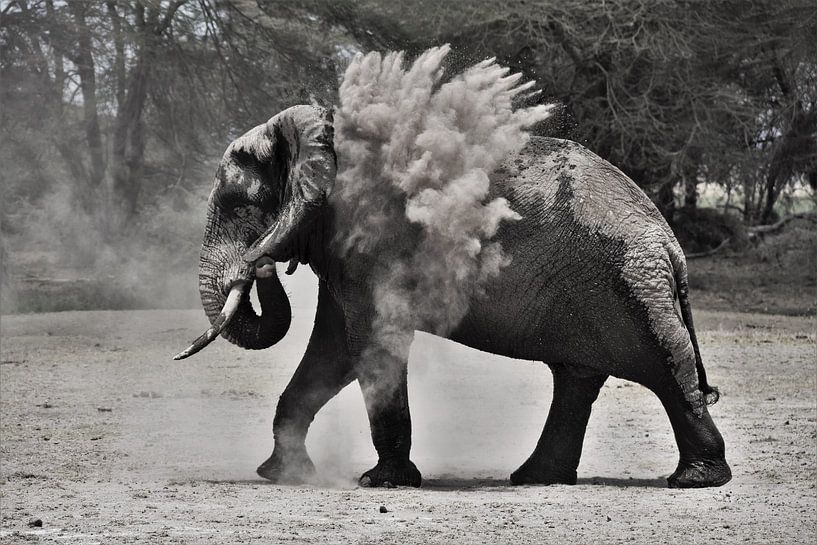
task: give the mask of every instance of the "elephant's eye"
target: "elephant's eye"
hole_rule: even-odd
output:
[[[218,189],[214,196],[213,205],[223,213],[233,214],[236,209],[247,205],[248,198],[245,190],[237,184],[229,184]]]

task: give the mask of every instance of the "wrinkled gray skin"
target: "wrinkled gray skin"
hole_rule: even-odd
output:
[[[534,137],[518,155],[508,158],[492,177],[492,197],[503,196],[523,219],[504,223],[496,237],[512,261],[480,296],[473,296],[467,316],[449,338],[487,352],[548,363],[554,376],[553,401],[541,438],[531,456],[510,476],[513,484],[574,483],[590,408],[609,374],[640,383],[658,395],[669,417],[680,452],[678,468],[669,478],[670,487],[721,486],[732,477],[724,456],[724,443],[705,406],[718,395],[707,383],[699,355],[687,297],[687,272],[683,255],[669,227],[643,192],[616,168],[574,142]],[[216,175],[201,256],[200,285],[203,304],[211,322],[217,323],[231,285],[243,287],[241,305],[221,335],[237,345],[255,350],[273,345],[285,335],[290,321],[290,306],[271,261],[308,263],[320,279],[318,306],[314,329],[304,357],[280,399],[274,421],[274,452],[258,469],[259,475],[275,482],[303,482],[314,469],[305,449],[306,432],[317,411],[351,381],[357,380],[362,388],[379,462],[359,479],[367,486],[420,485],[421,475],[409,458],[411,435],[405,361],[366,348],[372,335],[372,263],[354,253],[342,259],[333,244],[335,203],[328,195],[336,174],[330,113],[304,105],[287,110],[237,140],[228,149]],[[247,297],[252,280],[257,286],[262,314],[256,317]]]

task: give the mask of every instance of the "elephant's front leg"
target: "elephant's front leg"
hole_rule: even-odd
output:
[[[355,378],[347,348],[343,316],[323,283],[321,282],[315,324],[305,355],[279,400],[273,424],[274,448],[272,455],[256,469],[260,476],[277,483],[300,483],[308,479],[314,472],[314,467],[306,451],[305,440],[309,426],[317,413],[326,403]]]
[[[386,351],[369,349],[358,364],[358,379],[363,395],[370,423],[372,439],[378,455],[377,465],[363,474],[359,481],[361,486],[373,487],[410,486],[418,487],[421,483],[421,474],[409,458],[411,443],[411,424],[408,401],[407,382],[407,361],[402,361]]]

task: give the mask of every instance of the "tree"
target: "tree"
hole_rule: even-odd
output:
[[[539,131],[578,140],[621,168],[650,193],[671,220],[680,186],[684,208],[696,208],[700,182],[717,183],[741,200],[746,223],[769,222],[782,193],[797,182],[817,185],[815,117],[817,54],[811,38],[817,31],[811,3],[805,0],[728,0],[720,2],[613,0],[599,4],[575,0],[514,0],[500,4],[487,0],[407,0],[398,3],[379,0],[109,0],[102,1],[12,0],[3,6],[0,33],[0,99],[0,155],[16,164],[3,174],[13,198],[35,199],[38,191],[69,180],[78,211],[106,210],[105,232],[124,233],[141,211],[169,193],[176,195],[204,176],[229,140],[289,104],[308,102],[334,103],[339,76],[350,55],[360,50],[406,49],[412,55],[436,43],[453,43],[450,72],[492,55],[540,83],[543,100],[561,102],[560,112]]]
[[[577,139],[624,170],[649,192],[671,220],[675,202],[674,187],[682,184],[685,208],[697,207],[697,186],[701,180],[742,188],[746,196],[746,222],[767,221],[780,192],[787,184],[814,170],[815,51],[812,38],[817,32],[812,1],[724,1],[720,2],[616,0],[594,4],[578,0],[520,0],[498,3],[486,0],[438,3],[422,0],[390,3],[374,0],[287,3],[277,0],[260,2],[265,11],[284,10],[313,13],[328,25],[344,27],[363,49],[397,48],[415,52],[435,43],[451,42],[460,53],[455,60],[460,66],[494,55],[541,84],[545,99],[560,101],[564,107],[558,119],[544,128],[547,133]],[[767,173],[765,179],[755,188],[747,166],[751,164]]]
[[[104,209],[101,230],[114,234],[125,232],[143,206],[171,187],[181,187],[194,175],[205,175],[195,164],[213,162],[229,139],[290,103],[314,100],[327,101],[336,86],[335,66],[315,61],[328,56],[326,43],[321,44],[297,22],[284,24],[262,14],[248,2],[222,2],[211,0],[137,1],[109,0],[104,2],[37,0],[18,0],[5,5],[0,40],[3,99],[2,133],[11,146],[5,152],[31,154],[46,142],[57,151],[71,180],[72,194],[78,210],[90,215]],[[30,163],[43,164],[43,156]],[[32,106],[30,96],[40,98]]]

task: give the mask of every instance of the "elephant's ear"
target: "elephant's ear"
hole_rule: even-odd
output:
[[[314,222],[333,187],[337,166],[333,143],[333,121],[331,112],[323,108],[311,106],[294,106],[272,117],[264,126],[256,128],[263,133],[263,138],[253,140],[251,152],[261,164],[271,163],[275,170],[281,173],[284,183],[282,190],[282,204],[279,215],[266,232],[253,243],[243,257],[247,262],[253,262],[265,255],[277,261],[287,260],[294,240]]]

